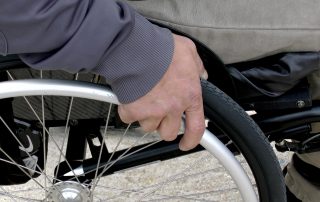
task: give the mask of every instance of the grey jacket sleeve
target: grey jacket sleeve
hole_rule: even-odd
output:
[[[150,23],[144,18],[138,14],[129,6],[123,2],[111,0],[11,0],[9,1],[1,1],[0,6],[0,55],[19,54],[22,60],[32,67],[39,69],[59,69],[71,72],[92,72],[104,76],[122,103],[129,103],[141,97],[151,90],[162,77],[171,62],[174,46],[171,31],[156,26]]]

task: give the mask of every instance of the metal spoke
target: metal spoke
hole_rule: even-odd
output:
[[[8,130],[10,133],[18,143],[20,146],[21,147],[25,149],[24,145],[21,143],[21,142],[16,136],[11,129],[3,119],[1,115],[0,118],[0,119],[5,126]],[[29,152],[25,150],[24,149],[25,153],[29,156],[28,157],[32,159],[32,158]],[[43,171],[37,163],[36,166],[42,173]],[[1,149],[3,152],[2,148]],[[32,178],[31,175],[30,177]]]
[[[208,157],[204,156],[206,157],[203,157],[199,159],[192,164],[190,165],[185,169],[181,172],[172,176],[165,181],[164,181],[160,183],[158,183],[158,185],[151,191],[140,198],[139,201],[143,199],[143,198],[147,198],[149,196],[153,193],[163,188],[163,186],[172,182],[178,178],[179,176],[184,175],[185,175],[185,173],[193,167],[195,167],[195,165],[199,165],[199,162],[203,161],[203,160]]]
[[[32,106],[28,99],[24,96],[23,95],[24,100],[25,100],[35,116],[36,116],[37,119],[48,134],[49,138],[50,137],[62,156],[66,161],[67,166],[68,166],[75,176],[75,178],[79,184],[80,182],[78,178],[75,174],[70,164],[60,148],[54,137],[53,137],[47,128],[45,128],[44,124]],[[9,76],[12,79],[10,80],[15,80],[13,76],[11,75],[9,71],[6,71]]]
[[[53,177],[54,176],[50,176],[40,171],[32,170],[32,169],[17,163],[11,162],[7,160],[0,158],[0,161],[14,165],[23,169],[25,169],[33,172],[39,174],[39,175],[44,174],[47,180],[48,179],[49,181],[53,180],[57,180],[56,181],[60,182],[62,181],[58,179]],[[54,185],[52,182],[51,185]]]
[[[154,142],[153,142],[133,152],[129,153],[126,156],[125,154],[130,150],[126,150],[123,154],[113,161],[111,161],[105,165],[98,166],[100,170],[101,168],[109,166],[111,163],[113,166],[114,162],[114,161],[118,161],[123,159],[131,155],[141,151],[160,142],[163,140],[159,140]],[[89,170],[83,173],[83,175],[85,175],[95,170],[96,169],[92,169],[90,170]],[[100,177],[107,171],[103,170],[103,173],[98,176],[99,177]],[[68,179],[71,180],[75,179],[75,177],[74,177],[72,178]],[[91,183],[92,184],[88,184],[85,186],[90,186],[93,184]],[[133,144],[131,147],[131,148],[136,145]],[[144,135],[144,136],[145,137],[147,134]],[[142,139],[141,137],[140,140]],[[136,142],[138,142],[137,140]]]
[[[166,181],[166,184],[170,183],[174,181],[177,181],[182,180],[189,177],[194,177],[194,176],[206,174],[206,173],[211,172],[217,169],[220,169],[218,168],[214,169],[211,169],[201,172],[188,175],[185,175],[185,173],[182,177],[181,174],[177,174],[173,176],[171,176],[171,178],[174,177],[174,179],[167,183]],[[152,185],[148,187],[142,187],[139,189],[138,189],[139,191],[143,189],[158,188],[158,186],[162,186],[163,184],[163,182],[159,183]],[[194,163],[193,165],[195,165]],[[203,161],[203,158],[202,159]],[[197,162],[198,164],[198,161]]]
[[[98,183],[100,179],[107,170],[117,162],[120,160],[125,158],[131,155],[149,147],[161,141],[161,140],[156,141],[149,144],[131,153],[127,154],[137,143],[143,139],[145,139],[143,138],[149,134],[150,133],[145,133],[141,138],[137,140],[123,153],[116,159],[110,163],[111,157],[105,166],[103,170],[96,180],[96,181],[92,189],[92,194],[93,192],[95,187]],[[118,143],[117,147],[119,145]]]
[[[3,195],[10,197],[13,201],[17,201],[12,197],[12,195],[7,192],[1,185],[0,188],[3,192]]]
[[[154,201],[168,201],[170,199],[179,199],[185,201],[187,200],[188,201],[206,202],[216,202],[211,200],[206,200],[195,198],[190,198],[183,196],[172,196],[168,195],[167,197],[165,194],[163,198],[159,198],[150,200],[140,200],[145,202]]]
[[[43,159],[44,163],[43,174],[46,175],[46,154],[47,156],[46,151],[46,138],[45,127],[46,129],[45,122],[45,114],[44,101],[44,97],[42,94],[41,99],[41,104],[42,114],[43,128],[42,126],[43,130],[42,132],[43,134]],[[44,71],[40,70],[40,78],[43,79],[43,72]],[[48,179],[44,178],[44,184],[47,189],[47,180]]]
[[[203,176],[205,180],[208,176],[208,173],[219,171],[220,167],[209,168],[203,167],[199,169],[202,162],[207,156],[203,157],[201,154],[199,158],[192,159],[192,161],[185,166],[183,163],[181,168],[168,174],[165,180],[162,175],[157,178],[153,178],[149,180],[146,176],[145,178],[135,175],[126,180],[132,180],[142,183],[131,183],[135,186],[122,187],[117,188],[117,178],[114,185],[109,183],[114,181],[109,181],[106,186],[101,186],[100,184],[104,185],[101,178],[105,175],[108,181],[108,176],[117,177],[120,172],[126,172],[127,169],[134,169],[139,166],[144,166],[141,161],[134,162],[141,157],[134,157],[144,154],[141,151],[162,141],[152,137],[145,138],[148,134],[133,136],[134,140],[127,143],[126,139],[132,140],[128,135],[134,131],[129,131],[130,123],[123,133],[116,134],[115,138],[115,142],[112,146],[112,150],[107,144],[109,140],[109,134],[112,129],[109,125],[112,118],[111,110],[113,106],[111,103],[103,111],[99,110],[99,124],[101,115],[106,113],[105,110],[109,109],[105,122],[105,126],[104,130],[100,129],[102,134],[102,139],[100,136],[101,148],[90,151],[93,158],[89,159],[85,158],[81,161],[73,163],[72,159],[67,159],[66,149],[68,140],[70,120],[76,112],[75,110],[77,103],[74,103],[74,97],[80,97],[85,96],[87,92],[81,92],[72,96],[63,94],[63,96],[68,96],[66,107],[59,104],[57,108],[53,107],[52,110],[64,113],[62,125],[66,126],[61,130],[58,137],[53,134],[49,133],[49,129],[51,122],[49,112],[51,108],[47,98],[44,93],[37,94],[35,100],[38,103],[34,103],[33,97],[29,98],[29,92],[19,96],[25,100],[32,112],[28,112],[32,120],[42,125],[43,157],[45,166],[48,160],[48,168],[45,167],[41,169],[42,162],[39,161],[36,165],[36,169],[32,166],[23,163],[10,157],[3,148],[0,148],[0,152],[4,153],[5,157],[0,158],[0,162],[5,162],[17,166],[21,171],[25,173],[27,177],[35,182],[30,181],[30,187],[36,187],[28,189],[23,185],[19,185],[22,189],[16,191],[15,185],[12,192],[7,189],[0,186],[2,191],[2,195],[8,197],[14,201],[27,200],[21,196],[36,198],[42,198],[45,193],[44,202],[49,196],[49,191],[55,194],[61,194],[61,190],[57,193],[53,192],[56,185],[52,183],[64,181],[58,180],[58,176],[65,164],[69,167],[70,172],[66,169],[67,173],[61,177],[67,181],[79,182],[79,186],[85,186],[83,190],[85,191],[89,190],[94,200],[103,201],[105,196],[109,200],[116,200],[132,196],[141,201],[165,201],[170,200],[208,201],[207,198],[218,194],[225,191],[218,187],[213,187],[213,190],[207,188],[203,189],[198,188],[192,191],[190,186],[181,186],[189,192],[179,192],[175,193],[171,189],[185,180],[190,180],[194,183],[198,183],[199,176]],[[20,137],[15,134],[16,127],[12,127],[10,121],[4,120],[0,115],[0,119],[20,145],[21,147],[25,148],[22,143],[24,143]],[[145,160],[151,163],[156,163],[161,160],[152,158]],[[47,153],[51,153],[51,149],[55,149],[56,155],[47,157]],[[135,165],[127,165],[125,159],[129,157],[129,163],[133,160]],[[34,173],[44,175],[44,180],[41,176],[36,180]],[[99,195],[104,193],[99,191],[105,189],[106,193],[113,193],[110,195]],[[28,196],[33,190],[40,195]],[[87,144],[85,142],[84,156],[91,155],[85,151]],[[40,77],[42,80],[45,72],[40,70]],[[32,152],[25,151],[27,155],[31,158]],[[68,188],[68,182],[66,183],[58,183]],[[78,74],[75,74],[73,80],[78,80]],[[11,79],[14,80],[14,77],[7,71]],[[58,158],[58,165],[51,165],[50,163],[53,158],[52,164],[56,164]],[[106,146],[108,155],[104,156]],[[40,95],[41,97],[41,113],[40,110]],[[97,146],[95,140],[93,140],[94,146]],[[15,76],[19,74],[15,72],[12,74]],[[228,188],[228,191],[233,190],[233,188]],[[77,168],[73,165],[81,165]],[[32,78],[35,78],[31,71]],[[112,99],[107,101],[114,102]],[[95,83],[98,77],[95,77]],[[112,166],[117,167],[114,170]],[[148,167],[142,169],[148,170]],[[32,113],[34,114],[36,118],[33,117]],[[22,106],[26,106],[24,102]],[[56,123],[60,123],[61,119]],[[25,185],[29,186],[29,182]],[[54,95],[57,92],[53,91]],[[124,162],[124,167],[121,166]],[[100,98],[93,98],[98,100]],[[53,116],[56,114],[52,112]],[[17,162],[21,163],[22,165],[18,164]],[[83,180],[81,183],[79,179]],[[18,95],[12,95],[13,97]],[[94,114],[97,112],[91,112]],[[181,162],[175,162],[179,164]],[[139,181],[141,177],[142,181]],[[85,174],[90,173],[90,175]]]
[[[65,127],[63,140],[62,143],[61,150],[63,151],[65,143],[67,139],[67,137],[69,134],[68,127],[70,120],[71,112],[73,104],[74,97],[71,97],[71,98],[68,110],[67,118]],[[57,171],[55,175],[55,178],[57,178],[57,176],[59,169],[61,161],[62,152],[60,152],[60,153],[57,166]],[[74,80],[78,80],[78,74],[79,76],[78,72],[75,76]],[[74,175],[76,176],[76,175],[73,170],[73,169],[70,168]],[[68,160],[66,159],[65,159],[66,161]],[[78,181],[80,184],[79,180]]]
[[[45,189],[40,183],[36,180],[28,173],[19,166],[17,167],[23,172],[32,180],[37,184],[43,189]],[[15,165],[20,165],[13,159],[0,147],[0,151],[4,154],[5,154],[5,156],[11,160]],[[48,190],[44,190],[46,191]]]
[[[217,167],[218,168],[206,170],[201,172],[187,175],[185,173],[193,167],[194,167],[197,165],[199,165],[199,162],[202,161],[210,156],[211,155],[208,155],[199,159],[186,169],[179,173],[175,175],[170,177],[166,183],[166,181],[152,185],[148,187],[141,187],[137,189],[131,190],[123,190],[121,193],[120,192],[118,197],[116,196],[113,198],[112,199],[121,197],[121,194],[128,192],[139,193],[144,193],[143,190],[154,188],[151,192],[146,194],[141,197],[139,201],[146,197],[155,192],[165,184],[168,184],[174,181],[177,181],[182,180],[186,178],[192,177],[200,175],[203,175],[209,172],[213,172],[214,170],[222,168],[221,166]],[[194,200],[197,198],[192,198],[184,196],[173,196],[171,197],[177,198],[177,197],[190,200]],[[169,195],[159,194],[154,194],[157,196],[161,196],[170,197]],[[181,174],[182,172],[183,176],[181,176]]]
[[[210,191],[204,192],[193,194],[188,194],[183,196],[183,199],[185,199],[200,201],[210,201],[210,202],[213,200],[205,200],[201,199],[201,200],[198,199],[200,195],[203,195],[215,193],[226,192],[226,191],[230,192],[232,189],[232,191],[236,191],[239,189],[235,188],[228,188],[226,189],[221,189],[214,191]],[[159,200],[168,200],[168,198],[164,198],[162,199],[156,199]],[[189,198],[190,195],[193,198]],[[154,201],[152,200],[146,200],[149,201]],[[180,197],[182,198],[182,196],[177,196]]]
[[[108,189],[116,191],[122,191],[119,194],[110,198],[108,198],[108,201],[117,199],[122,197],[122,194],[127,193],[139,194],[144,194],[144,192],[140,190],[131,189],[129,190],[125,190],[118,188],[108,187],[99,185],[99,186],[96,187],[101,187],[105,189]],[[159,199],[156,200],[161,200],[170,198],[170,199],[174,198],[178,198],[188,200],[197,200],[197,198],[193,197],[192,196],[194,195],[189,194],[191,195],[177,196],[176,196],[165,194],[156,194],[153,196],[163,197]],[[207,193],[206,192],[204,193],[199,193],[198,195],[203,194]],[[186,196],[191,196],[191,197],[192,198],[188,197]],[[151,201],[153,200],[149,200],[147,201]]]
[[[12,190],[11,193],[22,192],[28,192],[38,190],[42,190],[39,188],[30,188],[26,189],[22,189],[16,190]]]
[[[0,192],[0,195],[3,195],[11,198],[12,200],[17,201],[16,199],[20,200],[19,201],[23,200],[24,201],[36,201],[40,202],[43,200],[29,199],[31,198],[25,199],[27,198],[12,195],[1,194]]]
[[[100,165],[101,157],[102,153],[105,143],[105,141],[107,133],[107,129],[109,122],[110,115],[111,113],[112,105],[110,102],[108,113],[106,122],[104,131],[103,135],[103,139],[101,145],[99,155],[97,166],[94,179],[98,178],[97,177],[98,172]]]
[[[43,202],[43,200],[32,199],[28,198],[28,199],[23,197],[17,196],[10,194],[12,195],[8,194],[10,195],[1,194],[0,192],[0,195],[3,195],[9,197],[13,200],[16,201],[15,199],[18,199],[20,202],[21,200],[30,202],[31,201]]]
[[[108,164],[111,160],[117,150],[118,147],[124,138],[127,133],[128,129],[130,128],[131,124],[129,124],[121,137],[116,146],[114,149],[114,150],[108,160],[106,165],[103,170],[107,167]],[[92,192],[94,191],[95,187],[97,184],[101,176],[100,174],[96,180],[96,177],[92,183],[93,184],[92,188]],[[96,182],[96,183],[94,182],[95,180]],[[102,148],[102,145],[101,146]]]
[[[187,196],[198,197],[201,193],[201,195],[213,193],[217,193],[229,191],[228,192],[231,190],[235,191],[239,190],[235,187],[236,188],[231,188],[227,187],[229,188],[214,190],[216,191],[210,191],[193,194],[189,194],[185,196]]]
[[[107,168],[104,170],[103,171],[101,174],[102,175],[108,170],[105,170],[109,168],[118,161],[128,157],[133,154],[137,153],[141,151],[158,143],[162,141],[163,140],[160,140],[153,142],[137,150],[126,155],[125,154],[134,146],[132,146],[128,149],[121,155],[115,160],[109,163],[109,164],[113,164],[111,165]],[[147,134],[144,136],[145,137]],[[141,137],[140,139],[142,139]]]
[[[109,163],[113,157],[119,146],[123,140],[127,133],[131,125],[132,124],[129,124],[121,137],[116,146],[117,147],[115,147],[113,152],[109,158],[107,163]]]

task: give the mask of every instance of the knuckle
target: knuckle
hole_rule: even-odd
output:
[[[199,73],[202,73],[207,70],[205,69],[203,61],[202,61],[200,57],[197,61],[198,61],[198,66],[201,72]]]
[[[168,130],[168,128],[163,125],[161,125],[158,130],[157,132],[158,132],[162,140],[167,141],[173,141],[176,137],[176,135],[175,134],[170,132],[170,130]]]
[[[152,132],[156,130],[157,128],[156,124],[151,123],[147,124],[146,122],[139,122],[140,126],[142,127],[143,131],[148,132]]]
[[[179,101],[174,101],[176,102],[172,102],[170,106],[170,111],[169,109],[170,114],[180,114],[183,109],[182,109],[183,107],[181,102]]]
[[[125,117],[125,112],[122,106],[119,106],[118,109],[118,114],[122,121],[124,121]]]
[[[130,119],[129,112],[124,108],[126,107],[120,106],[118,108],[118,114],[121,120],[125,123],[129,123],[134,122]]]
[[[163,140],[168,141],[172,141],[176,139],[177,135],[174,134],[174,133],[171,133],[167,134],[162,134],[160,135]]]
[[[199,122],[199,123],[194,125],[193,128],[194,133],[198,134],[202,134],[204,132],[205,128],[204,121],[203,123]]]
[[[189,98],[190,102],[194,104],[194,105],[198,105],[202,103],[202,96],[201,91],[197,89],[194,89],[190,91],[190,96]]]
[[[169,127],[164,128],[166,129],[161,128],[163,129],[157,132],[159,132],[162,139],[166,141],[172,141],[176,139],[177,138],[180,127],[179,128],[180,124],[180,121],[178,121],[177,124],[172,125]]]
[[[142,128],[144,132],[151,132],[155,130],[156,129],[154,129],[150,126],[145,125],[141,124],[140,125]]]
[[[151,116],[154,118],[158,119],[162,119],[165,115],[166,113],[165,109],[164,109],[160,107],[155,109],[154,110]]]
[[[200,114],[194,114],[194,116],[191,121],[190,119],[186,126],[186,131],[189,133],[191,133],[197,136],[202,135],[206,127],[205,122],[204,116]]]
[[[180,41],[181,42],[187,47],[191,49],[192,49],[196,50],[196,46],[195,44],[190,38],[182,36],[179,36],[178,38]]]
[[[194,42],[190,39],[185,37],[184,40],[185,40],[185,44],[191,49],[196,50],[196,46]]]

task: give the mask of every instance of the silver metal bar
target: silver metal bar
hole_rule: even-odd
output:
[[[62,96],[75,97],[79,97],[83,98],[92,99],[99,101],[107,102],[115,104],[120,104],[115,94],[107,87],[91,83],[79,81],[62,80],[46,79],[27,79],[25,80],[19,80],[5,81],[0,83],[0,99],[12,97],[26,96],[39,95],[39,96],[44,95]]]
[[[249,178],[239,162],[236,159],[229,149],[215,136],[209,131],[205,130],[204,134],[202,137],[200,144],[208,151],[218,159],[219,161],[232,177],[238,188],[244,201],[249,202],[258,202],[258,200],[255,192]]]
[[[113,94],[111,90],[106,87],[84,82],[61,80],[33,79],[31,80],[7,81],[0,83],[0,99],[19,96],[44,95],[48,95],[71,96],[97,100],[116,104],[120,104],[115,94]],[[206,130],[201,140],[200,144],[218,159],[230,174],[237,185],[240,191],[244,201],[258,201],[252,185],[248,177],[238,161],[237,161],[233,155],[219,139],[214,136],[210,131]]]

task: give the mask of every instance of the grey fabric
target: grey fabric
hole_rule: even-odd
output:
[[[237,80],[243,83],[249,84],[253,88],[250,91],[252,95],[251,96],[257,96],[266,95],[271,97],[275,97],[279,96],[283,94],[297,85],[301,80],[305,78],[312,73],[317,72],[320,68],[320,52],[296,52],[294,53],[283,53],[248,62],[238,63],[227,65],[227,68],[230,74]],[[251,92],[253,89],[256,93]],[[248,96],[250,95],[240,95],[243,96]],[[243,94],[245,91],[243,89]]]
[[[297,160],[293,159],[287,167],[287,173],[285,177],[285,181],[287,185],[291,192],[295,194],[297,198],[298,198],[304,202],[315,202],[319,201],[320,193],[320,187],[316,183],[312,183],[314,178],[314,182],[319,182],[315,179],[318,179],[318,175],[313,174],[316,171],[311,171],[312,178],[304,178],[306,170],[303,170],[304,167],[300,165],[300,168],[297,164]],[[320,157],[320,152],[311,152],[313,153],[299,154],[295,154],[299,157],[294,156],[294,159],[298,158],[300,162],[304,162],[311,165],[316,168],[320,168],[320,162],[319,155]],[[313,124],[313,131],[315,131],[315,124]],[[316,123],[318,128],[320,123]],[[307,167],[310,165],[306,165]],[[307,175],[310,173],[306,173]]]
[[[296,197],[304,202],[318,202],[320,197],[320,188],[315,186],[302,177],[296,170],[291,161],[291,163],[288,164],[287,169],[287,173],[285,177],[285,182],[291,192],[295,194]],[[317,153],[318,158],[319,157],[319,153]]]
[[[285,177],[285,182],[291,192],[295,194],[295,196],[304,202],[318,202],[320,197],[320,187],[318,187],[311,183],[301,176],[299,172],[294,168],[293,162],[290,162],[287,167],[287,173]],[[320,168],[320,152],[311,152],[313,153],[297,154],[299,158],[305,162],[314,166]],[[316,123],[312,123],[312,129],[311,133],[319,133],[320,129],[320,123],[318,122]]]
[[[208,46],[219,55],[226,64],[255,59],[282,52],[309,51],[320,51],[320,0],[254,0],[219,0],[129,0],[131,4],[141,13],[151,19],[157,21],[167,24],[187,33],[196,38]]]
[[[310,89],[311,95],[313,100],[320,100],[320,70],[316,71],[308,76],[308,81],[310,85]]]
[[[120,102],[125,103],[131,102],[144,95],[153,88],[163,75],[171,62],[174,46],[171,32],[166,29],[160,28],[150,23],[138,14],[126,3],[113,0],[27,0],[13,0],[9,1],[0,1],[0,55],[15,54],[20,54],[21,59],[32,67],[40,69],[58,69],[73,72],[92,72],[102,74],[118,96]]]

